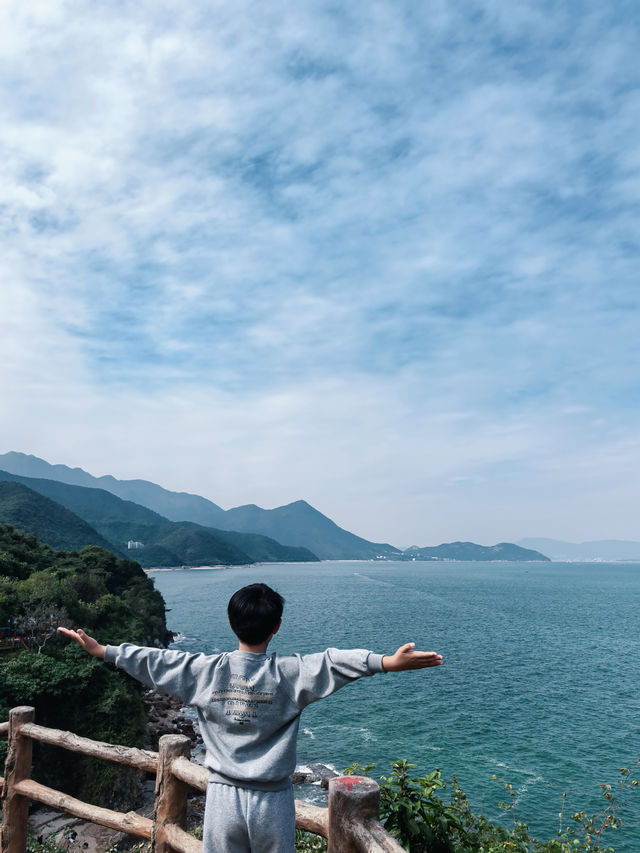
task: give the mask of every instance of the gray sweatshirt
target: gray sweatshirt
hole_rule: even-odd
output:
[[[280,657],[275,653],[270,655],[241,651],[208,655],[123,645],[106,647],[104,658],[146,685],[180,698],[185,704],[195,706],[206,751],[205,765],[210,772],[212,781],[259,790],[281,790],[287,788],[296,762],[296,743],[300,714],[307,705],[325,697],[358,678],[382,671],[382,656],[369,651],[329,649],[322,653]]]

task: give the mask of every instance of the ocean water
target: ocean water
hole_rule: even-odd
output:
[[[298,741],[298,764],[320,762],[341,769],[356,761],[377,765],[373,775],[388,773],[391,760],[407,758],[423,773],[439,766],[446,781],[454,773],[475,809],[481,809],[491,819],[505,819],[496,804],[505,796],[500,782],[491,780],[494,774],[515,786],[517,815],[542,839],[554,836],[563,792],[567,792],[566,815],[578,810],[597,813],[604,804],[600,784],[617,784],[620,768],[632,766],[640,757],[640,564],[327,562],[319,564],[274,564],[219,570],[152,572],[169,608],[168,626],[179,634],[176,645],[187,650],[212,652],[236,647],[225,615],[228,598],[240,586],[262,580],[276,588],[286,599],[283,624],[271,647],[280,654],[315,652],[330,646],[346,648],[362,647],[389,654],[405,641],[444,654],[444,667],[364,678],[304,711]],[[621,853],[640,852],[640,788],[635,788],[622,808],[623,829],[608,834],[608,843]]]

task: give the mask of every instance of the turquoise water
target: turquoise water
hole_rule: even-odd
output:
[[[226,621],[226,604],[233,591],[245,584],[261,580],[275,587],[287,599],[282,627],[272,647],[281,654],[322,650],[327,646],[362,647],[389,654],[406,641],[444,654],[444,667],[363,679],[304,711],[298,744],[298,763],[323,762],[340,769],[355,761],[376,763],[376,772],[386,773],[392,760],[406,757],[425,772],[439,766],[447,780],[454,773],[474,806],[493,820],[501,816],[496,804],[504,795],[501,784],[491,779],[493,773],[511,783],[517,792],[517,813],[540,838],[555,835],[564,790],[568,793],[566,815],[577,810],[598,811],[603,803],[599,783],[617,783],[619,769],[640,759],[640,564],[420,563],[333,562],[318,564],[275,564],[224,570],[155,572],[155,583],[167,601],[169,628],[180,633],[178,647],[209,652],[234,648],[234,638]],[[640,852],[640,792],[636,788],[622,813],[624,828],[609,835],[609,843],[624,853]]]

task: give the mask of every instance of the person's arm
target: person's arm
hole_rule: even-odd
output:
[[[146,686],[177,697],[187,704],[197,704],[205,693],[211,678],[211,670],[218,656],[209,656],[174,650],[142,647],[126,643],[116,646],[111,645],[103,646],[80,629],[76,631],[59,628],[62,633],[74,640],[90,654],[116,666],[123,670]]]
[[[385,672],[400,671],[405,671],[425,668],[442,665],[443,661],[442,655],[435,652],[419,651],[415,650],[415,643],[407,643],[402,646],[392,655],[382,655],[382,667]]]
[[[342,687],[362,677],[388,671],[398,671],[436,666],[442,664],[442,657],[434,652],[422,652],[414,651],[414,644],[409,643],[401,647],[392,655],[386,656],[362,649],[342,650],[330,648],[324,652],[305,655],[295,655],[280,659],[279,666],[286,678],[291,698],[301,708],[313,702],[331,695]]]

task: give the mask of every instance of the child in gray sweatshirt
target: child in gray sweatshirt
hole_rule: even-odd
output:
[[[203,836],[203,853],[293,853],[295,813],[291,776],[296,764],[296,743],[300,714],[307,705],[330,694],[358,678],[382,672],[418,669],[442,664],[442,657],[436,653],[415,651],[413,643],[407,643],[390,656],[359,649],[346,651],[331,648],[318,654],[283,656],[265,654],[268,644],[280,627],[284,598],[265,584],[253,584],[236,591],[228,605],[229,622],[240,643],[237,651],[208,655],[130,645],[103,646],[80,630],[58,629],[80,644],[87,652],[116,665],[147,686],[177,697],[196,710],[206,751],[205,764],[211,776],[207,790]]]

